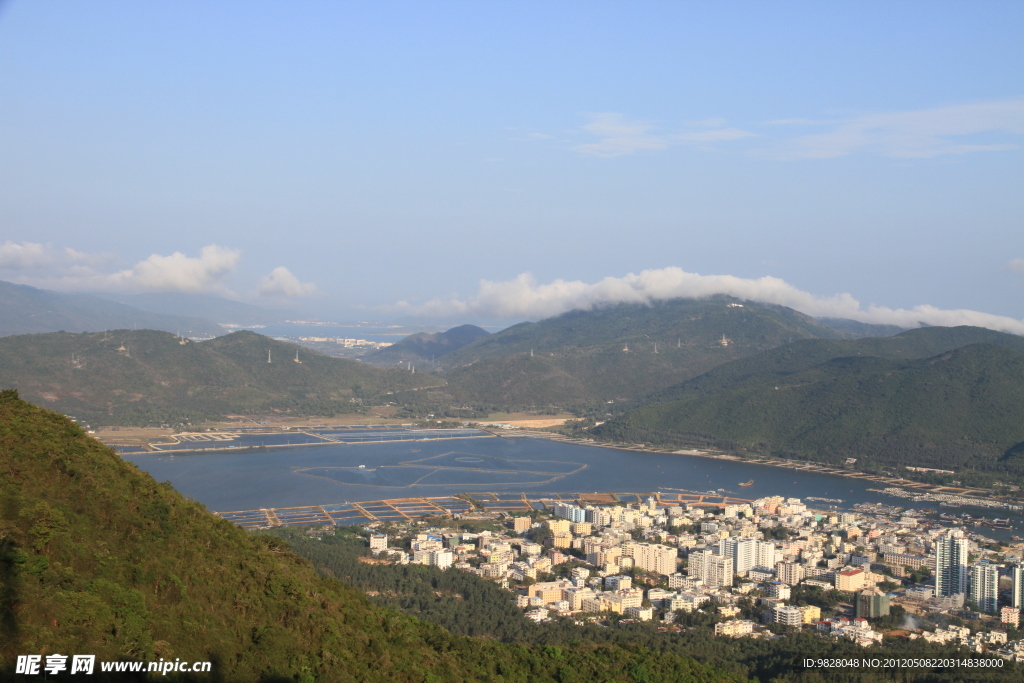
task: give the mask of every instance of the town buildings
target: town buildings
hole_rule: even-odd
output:
[[[851,512],[817,511],[795,498],[769,497],[719,510],[700,505],[658,505],[654,499],[630,505],[555,504],[551,513],[535,512],[529,517],[510,518],[493,531],[471,533],[445,529],[410,534],[407,549],[386,548],[389,558],[474,572],[517,591],[517,602],[530,618],[625,619],[675,625],[699,610],[714,615],[716,635],[736,637],[768,637],[772,629],[808,629],[824,637],[845,638],[868,648],[882,641],[882,633],[872,625],[892,613],[895,605],[916,615],[941,614],[943,624],[954,617],[988,625],[965,632],[956,627],[915,631],[903,636],[999,652],[1008,657],[1024,656],[1024,645],[1006,641],[1005,629],[1016,625],[1024,592],[1024,565],[995,556],[975,534],[924,520],[897,507],[864,506]],[[841,604],[853,606],[847,611],[819,598],[834,591],[846,595]],[[380,535],[369,538],[375,553],[393,537]],[[985,614],[977,615],[965,609],[965,600],[975,601]],[[1000,595],[1000,574],[1009,590]]]

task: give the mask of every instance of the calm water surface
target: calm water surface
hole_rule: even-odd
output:
[[[885,486],[879,483],[761,465],[682,455],[628,451],[556,442],[543,439],[486,437],[480,438],[365,444],[345,444],[277,449],[265,452],[196,454],[126,454],[122,456],[161,481],[170,481],[178,491],[205,504],[210,510],[222,512],[377,500],[415,496],[448,496],[463,492],[641,492],[683,490],[704,492],[723,489],[726,494],[748,499],[777,495],[806,499],[810,496],[843,500],[840,510],[864,502],[956,512],[1013,519],[1014,531],[976,529],[991,538],[1005,538],[1024,529],[1023,515],[999,510],[940,508],[937,503],[916,503],[867,490]],[[813,507],[827,508],[832,504],[810,501]],[[753,479],[755,484],[741,489],[737,484]]]

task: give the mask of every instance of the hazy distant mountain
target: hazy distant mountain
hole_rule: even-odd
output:
[[[810,317],[785,307],[756,304],[723,295],[700,299],[677,299],[646,304],[622,304],[585,311],[575,311],[534,323],[522,323],[477,340],[441,358],[449,385],[439,400],[497,405],[567,405],[636,398],[694,377],[718,365],[770,349],[795,340],[811,338],[842,339],[849,335],[825,326]]]
[[[708,444],[731,449],[841,463],[848,457],[858,458],[859,466],[908,465],[954,470],[966,468],[1021,477],[1024,473],[1024,352],[991,343],[975,343],[925,359],[895,360],[866,355],[837,357],[792,374],[755,377],[713,393],[651,403],[595,428],[595,434],[616,440],[670,444]]]
[[[219,297],[208,295],[168,292],[129,295],[100,294],[99,296],[144,310],[165,315],[192,316],[201,317],[218,323],[244,325],[278,323],[294,315],[286,311],[268,309]]]
[[[391,346],[363,357],[362,361],[375,365],[385,367],[412,361],[428,361],[432,362],[450,354],[477,340],[491,335],[487,331],[474,325],[466,324],[438,333],[417,333],[404,338]]]
[[[203,342],[180,343],[172,334],[150,330],[116,330],[109,333],[70,334],[66,333],[14,336],[0,339],[0,387],[18,389],[23,397],[44,406],[99,424],[145,424],[201,420],[223,415],[273,411],[287,413],[324,415],[356,410],[360,400],[383,402],[389,392],[441,384],[443,380],[428,374],[374,368],[355,361],[328,357],[311,350],[243,330]]]
[[[0,281],[0,336],[41,333],[61,331],[74,332],[102,331],[109,329],[154,329],[196,336],[216,336],[224,333],[225,329],[202,317],[162,314],[143,310],[124,304],[87,294],[66,294]]]

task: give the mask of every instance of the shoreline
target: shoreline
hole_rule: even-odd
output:
[[[750,458],[726,453],[717,453],[695,449],[677,449],[657,448],[617,442],[607,442],[569,437],[551,432],[521,429],[511,433],[494,435],[506,438],[540,438],[572,444],[638,452],[685,455],[804,471],[875,482],[919,493],[968,497],[993,497],[1001,494],[989,489],[935,485],[901,478],[842,469],[837,467],[802,461],[765,457]],[[1005,506],[1024,506],[1024,498],[1010,498],[1004,497],[999,499]]]

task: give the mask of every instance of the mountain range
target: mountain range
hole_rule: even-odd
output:
[[[757,304],[722,295],[699,299],[677,299],[646,304],[622,304],[585,311],[574,311],[536,322],[522,323],[479,339],[438,358],[448,384],[443,391],[432,391],[412,399],[509,407],[569,406],[633,400],[700,375],[719,365],[763,352],[796,340],[818,338],[836,340],[862,336],[874,328],[861,326],[858,332],[841,331],[787,307]],[[877,333],[890,334],[893,329],[882,326]]]
[[[641,405],[591,430],[601,439],[671,445],[706,445],[730,451],[809,459],[839,465],[847,458],[858,458],[858,468],[916,466],[957,471],[974,470],[1024,477],[1024,338],[970,327],[915,329],[892,338],[846,342],[804,341],[718,367],[704,375],[637,402]]]
[[[0,387],[17,389],[26,397],[45,406],[96,424],[152,424],[191,422],[227,415],[260,412],[327,415],[357,410],[362,401],[381,402],[392,392],[443,384],[443,380],[427,374],[375,368],[354,361],[329,357],[310,350],[244,330],[201,342],[193,342],[165,332],[150,330],[118,330],[107,333],[54,333],[0,338]]]
[[[207,337],[224,334],[225,329],[214,322],[194,315],[173,315],[157,313],[96,296],[85,294],[66,294],[0,281],[0,336],[64,331],[69,332],[93,332],[117,329],[156,329],[190,336]]]
[[[362,357],[363,362],[382,367],[390,367],[406,363],[427,363],[432,366],[437,366],[437,361],[472,343],[490,335],[487,331],[475,325],[466,324],[452,328],[446,331],[434,333],[421,332],[406,337],[392,345]]]

